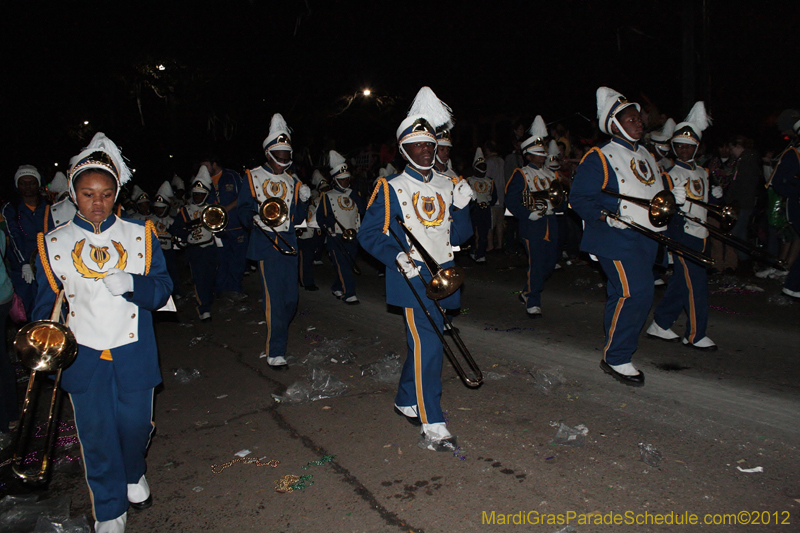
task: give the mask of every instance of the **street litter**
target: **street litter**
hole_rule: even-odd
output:
[[[534,381],[534,386],[539,390],[545,394],[550,394],[561,386],[565,381],[563,376],[561,367],[555,367],[548,370],[535,369],[529,372]]]
[[[658,467],[663,458],[660,452],[651,444],[639,443],[639,448],[641,460],[647,464],[653,467]]]
[[[402,363],[399,355],[393,352],[387,353],[378,361],[361,366],[361,373],[362,377],[368,376],[379,382],[388,383],[395,383],[399,380],[402,368]]]
[[[234,455],[238,457],[245,457],[251,453],[253,453],[251,451],[247,449],[243,449],[238,452],[237,451]]]
[[[38,496],[34,495],[24,496],[7,496],[0,500],[0,531],[9,533],[16,532],[28,533],[35,528],[39,517],[43,517],[55,522],[69,520],[70,498],[67,496],[59,496],[44,500],[38,501]]]
[[[176,382],[184,384],[200,378],[202,373],[197,369],[190,368],[180,367],[172,370],[173,375]]]
[[[553,533],[577,533],[577,529],[570,525],[567,526]]]
[[[203,334],[198,335],[200,336],[195,337],[190,340],[189,344],[190,348],[195,346],[201,342],[208,339],[210,335],[205,333]]]
[[[275,481],[276,492],[283,493],[290,493],[296,490],[303,490],[314,483],[311,480],[313,476],[309,474],[304,476],[288,475],[288,474]]]
[[[552,442],[554,444],[577,447],[583,447],[585,444],[589,429],[582,424],[572,428],[562,423],[561,423],[555,436]]]
[[[738,466],[736,467],[740,472],[745,473],[762,473],[764,472],[763,467],[759,466],[754,468],[744,469]]]
[[[197,493],[198,493],[204,490],[203,487],[199,486],[195,486],[192,490]]]
[[[48,518],[40,516],[36,523],[36,527],[32,533],[91,533],[91,528],[84,514],[74,519],[60,520],[52,520]]]
[[[223,394],[216,397],[218,399],[222,399],[227,397],[229,395],[225,394]]]
[[[319,345],[312,349],[300,363],[311,366],[323,364],[329,362],[344,364],[350,362],[354,357],[352,353],[347,347],[348,341],[347,337],[340,339],[328,339],[323,337],[319,342]]]
[[[505,375],[497,372],[489,371],[487,371],[483,373],[484,380],[490,381],[494,381],[503,379],[507,376]]]
[[[282,399],[285,403],[296,404],[340,396],[348,389],[347,385],[334,377],[331,373],[317,367],[312,367],[306,382],[299,381],[292,384],[288,387]]]
[[[773,295],[768,298],[768,303],[775,305],[782,306],[787,306],[793,304],[792,299],[782,293],[780,294]]]
[[[325,455],[320,459],[315,461],[311,461],[302,467],[302,469],[306,470],[313,466],[321,466],[331,462],[335,459],[335,455]]]

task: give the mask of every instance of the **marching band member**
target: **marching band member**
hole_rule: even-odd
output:
[[[355,281],[353,269],[358,252],[358,242],[354,240],[345,240],[345,233],[357,233],[365,207],[363,199],[358,192],[350,188],[351,176],[345,158],[332,149],[329,155],[329,162],[333,188],[321,195],[320,208],[317,213],[317,221],[327,234],[326,244],[336,271],[333,284],[331,288],[333,295],[349,305],[355,305],[360,303],[355,293]]]
[[[786,110],[778,117],[778,126],[782,133],[791,139],[791,143],[781,155],[772,175],[771,185],[778,194],[786,198],[786,207],[787,219],[796,232],[800,233],[800,153],[797,148],[800,143],[800,113],[796,110]],[[800,258],[791,265],[782,289],[782,293],[796,300],[800,299]]]
[[[242,281],[246,267],[247,233],[242,226],[238,213],[238,198],[242,183],[242,179],[239,174],[232,170],[221,167],[217,157],[212,156],[204,159],[201,164],[207,168],[211,177],[213,187],[210,197],[209,203],[221,206],[228,214],[228,223],[224,230],[217,233],[219,250],[219,264],[215,284],[215,289],[218,295],[234,301],[240,301],[248,296],[242,292]]]
[[[633,221],[654,232],[665,231],[649,223],[648,209],[602,192],[606,190],[648,200],[664,188],[655,158],[639,142],[643,133],[639,104],[628,102],[623,95],[607,87],[597,89],[598,122],[601,130],[612,137],[610,141],[589,151],[578,167],[571,189],[570,204],[584,221],[585,227],[580,249],[597,257],[608,279],[604,324],[606,341],[600,368],[622,383],[631,386],[644,386],[644,374],[630,362],[637,347],[638,336],[647,318],[654,294],[652,268],[659,243],[605,213],[617,213],[623,221]],[[680,191],[686,189],[675,189],[677,203],[684,203]]]
[[[157,191],[153,204],[153,214],[150,218],[155,226],[156,232],[161,249],[165,259],[166,266],[173,283],[173,290],[172,295],[177,298],[181,294],[179,273],[177,261],[177,250],[171,232],[171,228],[176,221],[169,213],[173,195],[173,191],[169,181],[164,181]]]
[[[185,195],[185,185],[183,180],[176,173],[171,180],[171,186],[174,194],[171,200],[170,210],[170,214],[173,218],[177,217],[179,209],[186,204]]]
[[[556,179],[555,174],[543,167],[548,155],[545,139],[548,135],[546,126],[541,116],[536,116],[529,131],[529,137],[521,143],[521,151],[528,165],[514,171],[506,186],[505,195],[506,208],[519,220],[520,237],[525,247],[529,262],[526,285],[520,298],[526,306],[527,315],[531,318],[542,318],[541,295],[545,281],[552,273],[558,260],[559,248],[558,225],[551,202],[546,199],[538,199],[533,209],[523,204],[523,195],[527,192],[547,191]]]
[[[317,213],[323,189],[329,191],[330,187],[320,171],[315,169],[312,175],[312,185],[311,194],[308,204],[308,210],[306,218],[308,224],[308,228],[300,228],[296,230],[298,242],[298,260],[299,268],[300,284],[306,291],[316,291],[320,288],[315,284],[313,271],[314,261],[317,251],[322,244],[322,232],[317,222]]]
[[[15,174],[14,182],[20,198],[16,206],[6,202],[2,209],[2,216],[6,221],[11,253],[7,254],[9,273],[16,293],[22,301],[28,318],[30,318],[37,292],[37,281],[30,261],[36,249],[36,235],[44,230],[49,220],[49,205],[40,195],[41,175],[33,165],[21,165]]]
[[[61,386],[70,395],[83,456],[86,478],[90,490],[97,533],[122,533],[125,529],[128,507],[141,511],[153,504],[145,473],[145,456],[153,429],[153,390],[161,380],[151,313],[165,305],[172,289],[172,284],[151,222],[123,220],[113,214],[114,204],[121,186],[131,177],[116,145],[101,133],[97,133],[69,171],[70,194],[79,208],[73,220],[38,238],[37,278],[39,286],[34,313],[34,319],[49,319],[58,294],[62,289],[70,309],[68,324],[78,342],[78,354],[74,364],[63,370]]]
[[[186,244],[185,254],[189,264],[196,295],[198,315],[201,321],[211,320],[211,306],[214,300],[214,287],[218,263],[218,252],[213,232],[201,223],[203,210],[209,205],[207,201],[211,192],[212,184],[210,176],[206,167],[201,165],[198,172],[191,185],[191,202],[180,209],[172,228],[171,232]]]
[[[69,194],[69,185],[66,177],[63,173],[59,171],[48,186],[48,190],[54,193],[53,199],[53,203],[50,207],[48,222],[44,230],[44,233],[67,222],[72,220],[77,210]]]
[[[453,246],[460,244],[471,236],[468,206],[474,194],[465,180],[456,181],[434,170],[434,158],[437,152],[436,128],[451,123],[450,109],[427,87],[423,87],[417,95],[406,118],[397,129],[398,146],[408,164],[402,173],[379,180],[368,206],[359,235],[359,242],[363,248],[386,265],[386,285],[387,303],[404,308],[408,347],[408,354],[402,371],[395,403],[396,410],[421,427],[420,448],[438,451],[453,451],[457,440],[447,429],[441,407],[443,350],[441,341],[402,275],[410,280],[441,332],[444,319],[432,300],[427,298],[424,285],[431,277],[417,250],[398,244],[391,232],[406,242],[406,237],[396,218],[400,218],[436,261],[444,268],[454,265]],[[444,309],[458,308],[461,303],[459,291],[439,301]]]
[[[470,215],[473,225],[475,250],[469,256],[478,263],[486,263],[486,252],[488,235],[491,229],[492,219],[491,207],[497,202],[497,192],[494,185],[494,180],[486,175],[487,166],[482,149],[478,146],[473,161],[473,175],[468,178],[468,183],[475,193],[475,199],[471,202]]]
[[[250,238],[247,258],[257,262],[263,289],[263,300],[267,326],[265,355],[270,366],[274,368],[287,367],[286,356],[289,324],[295,313],[299,297],[298,282],[298,261],[296,253],[291,255],[285,254],[287,243],[296,250],[297,245],[295,226],[305,220],[307,209],[306,203],[310,197],[310,189],[287,170],[292,164],[292,151],[290,129],[280,114],[275,114],[271,120],[269,134],[262,144],[267,160],[264,165],[247,171],[247,184],[241,188],[238,203],[241,221],[247,228],[254,228]],[[287,206],[287,219],[275,227],[268,227],[259,215],[259,207],[269,198],[277,198]]]
[[[707,272],[706,266],[674,252],[674,273],[670,278],[663,298],[656,307],[653,322],[647,330],[647,336],[670,341],[675,341],[682,338],[670,329],[678,318],[682,310],[687,314],[686,332],[683,336],[683,344],[702,350],[712,351],[717,350],[717,345],[705,335],[708,321]],[[671,189],[684,188],[687,198],[709,203],[709,191],[715,199],[722,198],[722,188],[718,186],[710,188],[708,170],[697,165],[694,159],[704,131],[710,123],[703,102],[697,102],[685,120],[676,126],[671,146],[677,160],[667,176]],[[709,230],[698,223],[675,215],[670,222],[668,236],[694,250],[706,252]],[[681,206],[681,212],[705,221],[707,216],[706,208],[688,201]]]
[[[436,171],[446,176],[453,178],[458,178],[458,174],[453,169],[450,155],[452,148],[452,138],[449,125],[438,130],[436,136],[437,148],[434,167]]]
[[[137,185],[134,184],[131,195],[131,200],[136,204],[136,212],[130,216],[131,219],[142,220],[149,220],[152,216],[150,209],[151,205],[150,196]]]
[[[672,152],[670,141],[673,137],[676,127],[676,123],[672,118],[668,118],[660,130],[652,132],[649,135],[651,145],[659,167],[663,173],[669,172],[675,164],[671,156]]]

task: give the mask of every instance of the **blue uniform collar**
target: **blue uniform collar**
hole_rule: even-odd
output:
[[[426,183],[430,182],[433,177],[434,171],[432,168],[427,177],[423,176],[420,171],[419,171],[410,164],[407,164],[405,168],[404,172],[411,177],[416,180],[421,182]]]
[[[634,152],[638,150],[638,142],[632,143],[626,139],[617,136],[613,136],[611,141],[620,145]]]
[[[690,170],[694,170],[698,167],[696,167],[696,163],[694,161],[690,162],[685,162],[680,160],[676,160],[674,164],[676,166]]]
[[[262,165],[262,168],[270,174],[273,175],[278,176],[286,173],[285,169],[281,172],[277,174],[273,172],[272,168],[267,164],[266,163]]]
[[[102,233],[113,226],[117,219],[116,215],[112,214],[102,222],[98,224],[93,223],[85,218],[78,211],[73,219],[73,223],[85,230],[98,234]]]

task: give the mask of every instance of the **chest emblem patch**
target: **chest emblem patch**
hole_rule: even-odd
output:
[[[286,198],[288,188],[285,182],[280,181],[274,182],[270,180],[266,180],[263,184],[262,189],[264,193],[267,198],[272,197],[276,197],[285,200]]]
[[[638,160],[631,158],[630,167],[637,179],[642,183],[646,185],[652,185],[655,181],[655,174],[649,164],[644,160]]]
[[[76,270],[85,278],[97,280],[104,278],[107,272],[101,272],[90,269],[83,260],[82,255],[86,239],[82,239],[76,243],[71,255]],[[111,259],[108,251],[108,247],[96,247],[90,244],[91,249],[90,253],[90,257],[100,268]],[[127,264],[127,252],[120,242],[112,241],[113,246],[119,255],[115,268],[124,270]]]
[[[419,192],[415,192],[412,198],[412,201],[417,218],[426,227],[433,227],[441,225],[444,219],[446,208],[445,201],[439,193],[434,196],[421,196]]]

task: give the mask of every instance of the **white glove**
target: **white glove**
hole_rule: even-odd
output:
[[[529,215],[528,219],[533,222],[535,222],[541,219],[543,214],[539,211],[534,211],[529,214]]]
[[[22,267],[22,277],[27,284],[31,284],[35,278],[31,264],[24,264]]]
[[[414,277],[419,274],[419,268],[409,256],[406,252],[401,252],[396,256],[396,261],[398,265],[398,269],[406,275],[409,279]]]
[[[618,218],[622,220],[618,220],[610,216],[606,216],[606,221],[609,227],[617,229],[628,229],[628,226],[621,221],[628,222],[632,222],[632,218],[629,216],[625,216],[619,215]]]
[[[263,230],[268,232],[272,231],[264,222],[259,215],[254,215],[252,220],[255,225],[259,227]]]
[[[455,187],[453,195],[453,204],[456,208],[461,209],[467,206],[469,203],[476,195],[466,180],[461,180]]]
[[[134,281],[132,275],[118,268],[112,268],[106,273],[105,277],[102,278],[105,285],[113,296],[120,296],[128,292],[132,292],[134,288]]]
[[[299,193],[299,198],[301,202],[307,202],[311,195],[311,191],[309,187],[307,185],[303,184],[300,186]]]
[[[676,186],[672,191],[676,201],[676,205],[683,205],[686,201],[686,190],[684,186],[679,186],[681,187]]]
[[[721,186],[717,185],[711,188],[711,194],[713,198],[719,199],[723,197],[723,190]]]

